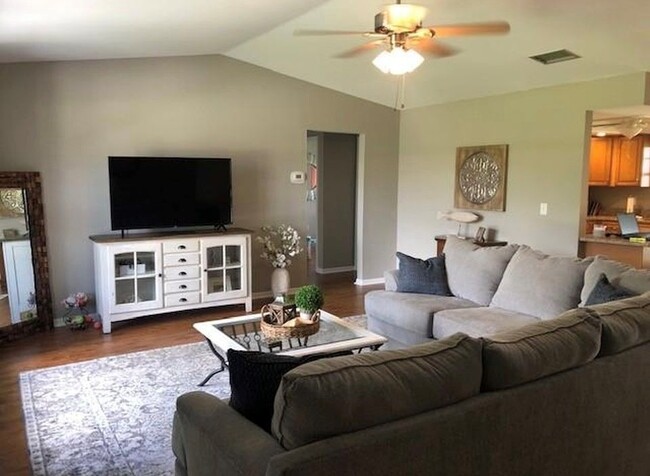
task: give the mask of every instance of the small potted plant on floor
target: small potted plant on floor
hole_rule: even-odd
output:
[[[323,294],[320,288],[315,285],[311,284],[299,288],[295,296],[295,304],[300,310],[301,318],[305,319],[312,320],[315,313],[320,309],[324,302]]]

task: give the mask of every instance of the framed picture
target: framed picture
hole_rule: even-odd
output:
[[[483,146],[458,147],[456,154],[456,166],[454,208],[500,211],[505,211],[505,201],[506,189],[508,145],[490,145]]]
[[[477,230],[474,240],[474,241],[478,243],[482,243],[485,241],[485,237],[486,229],[483,227],[479,227]]]

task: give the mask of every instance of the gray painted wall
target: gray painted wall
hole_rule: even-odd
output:
[[[320,136],[322,145],[322,155],[319,160],[318,184],[319,194],[318,203],[319,217],[318,267],[326,271],[338,268],[349,268],[355,266],[355,224],[356,202],[357,162],[357,136],[350,134],[325,133]]]
[[[225,156],[233,159],[233,215],[236,226],[257,229],[264,224],[292,223],[304,234],[306,227],[304,186],[289,184],[290,170],[305,170],[307,129],[364,134],[365,146],[361,174],[364,217],[360,223],[363,238],[363,264],[358,273],[362,279],[378,278],[391,264],[396,242],[396,211],[399,114],[387,108],[222,56],[16,64],[0,65],[0,171],[39,170],[43,177],[44,203],[52,282],[55,303],[73,291],[94,291],[92,248],[87,235],[106,232],[110,228],[107,155]],[[269,290],[271,267],[259,258],[259,246],[254,247],[253,291]],[[306,282],[305,254],[290,268],[293,286]],[[372,239],[376,236],[386,237],[381,244]]]
[[[467,232],[472,237],[478,225],[497,230],[497,239],[526,244],[550,253],[573,255],[577,253],[578,239],[586,209],[587,191],[586,181],[589,140],[588,111],[602,109],[647,104],[645,73],[628,76],[540,89],[404,111],[401,116],[398,208],[398,249],[416,256],[426,257],[435,255],[434,235],[457,232],[454,222],[436,220],[436,212],[453,209],[456,146],[509,144],[506,212],[478,212],[485,219],[468,227]],[[540,202],[548,203],[548,216],[539,216]]]

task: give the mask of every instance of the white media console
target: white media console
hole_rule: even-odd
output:
[[[233,228],[225,232],[198,231],[183,233],[134,233],[124,237],[116,234],[90,236],[94,247],[95,284],[97,311],[102,318],[103,333],[110,333],[112,323],[148,315],[235,304],[244,304],[247,313],[252,311],[251,256],[251,230]]]

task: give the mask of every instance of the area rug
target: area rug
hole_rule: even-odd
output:
[[[32,469],[34,476],[107,475],[172,475],[174,471],[174,458],[171,448],[171,430],[176,397],[189,391],[202,390],[223,399],[230,395],[228,371],[216,375],[202,388],[196,385],[219,364],[205,343],[194,343],[97,359],[90,361],[20,373],[22,400]],[[354,316],[346,319],[365,328],[365,316]]]

